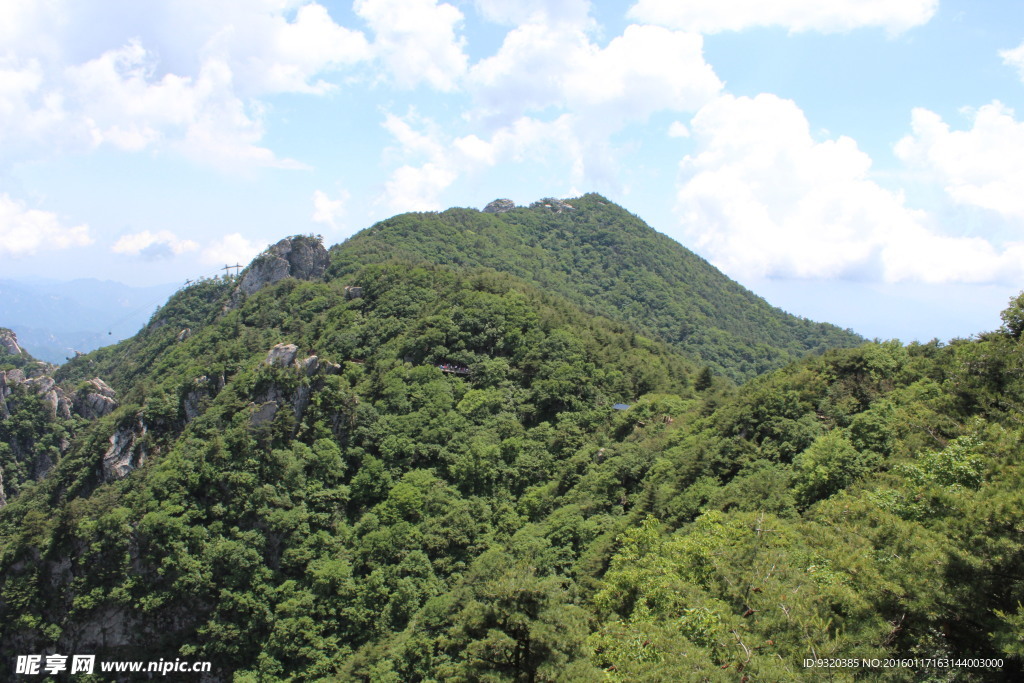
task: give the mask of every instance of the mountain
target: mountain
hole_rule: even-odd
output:
[[[773,307],[670,238],[653,230],[637,217],[595,193],[569,200],[545,199],[520,208],[508,200],[496,200],[483,210],[453,209],[439,213],[404,214],[382,222],[332,249],[332,275],[343,276],[362,264],[400,258],[459,267],[484,267],[515,275],[547,291],[560,294],[587,311],[626,323],[649,336],[656,337],[739,382],[806,355],[841,346],[854,346],[865,341],[851,331],[793,316]]]
[[[157,306],[166,300],[176,287],[169,285],[146,287],[133,287],[114,282],[83,278],[65,282],[46,280],[18,281],[0,279],[0,322],[16,332],[22,344],[31,349],[36,357],[58,365],[77,352],[85,352],[120,341],[136,333],[146,322]]]
[[[569,276],[519,277],[503,268],[521,257],[452,263],[419,252],[437,239],[428,228],[391,239],[392,257],[378,254],[384,223],[329,252],[310,236],[288,237],[261,255],[239,277],[204,280],[176,292],[135,337],[47,369],[16,353],[0,357],[0,464],[7,503],[0,511],[0,656],[95,652],[98,661],[211,662],[210,681],[359,680],[363,681],[794,680],[807,678],[807,662],[851,661],[879,676],[887,659],[902,661],[899,677],[1017,680],[1024,672],[1020,635],[1024,597],[1024,425],[1023,294],[1004,312],[1002,329],[946,345],[877,343],[813,354],[737,386],[671,341],[577,304]],[[543,249],[554,273],[568,257]],[[602,269],[627,282],[632,274],[601,262]],[[508,210],[544,218],[553,207]],[[512,220],[457,209],[470,220]],[[399,218],[430,223],[431,214]]]

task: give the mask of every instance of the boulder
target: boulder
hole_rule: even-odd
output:
[[[74,404],[75,412],[86,419],[93,420],[98,419],[111,413],[117,406],[117,402],[113,399],[109,397],[94,393],[88,393],[83,396],[77,398]]]
[[[98,377],[88,381],[84,390],[80,391],[75,395],[73,405],[75,412],[86,419],[94,420],[109,414],[119,405],[115,399],[116,392]]]
[[[105,383],[102,379],[95,377],[88,381],[87,383],[92,390],[92,393],[96,393],[102,396],[110,398],[114,398],[116,394],[115,390]]]
[[[25,381],[25,384],[38,394],[43,395],[50,391],[54,388],[55,383],[52,377],[44,376],[40,377],[36,377]]]
[[[486,205],[482,212],[486,213],[497,214],[508,212],[515,208],[515,203],[511,199],[504,198],[500,199],[496,199]]]
[[[268,353],[265,364],[274,367],[288,367],[294,362],[299,348],[293,344],[285,344],[281,343],[274,346]]]

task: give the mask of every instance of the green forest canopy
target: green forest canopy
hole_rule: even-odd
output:
[[[210,659],[224,680],[793,680],[805,677],[804,658],[1001,657],[1006,678],[1021,674],[1022,581],[1024,348],[1018,324],[1024,296],[1010,303],[1003,329],[946,345],[879,343],[826,351],[735,387],[679,351],[679,341],[640,334],[625,319],[594,316],[556,288],[482,263],[459,265],[368,257],[360,264],[346,247],[336,248],[327,281],[282,280],[230,309],[231,280],[207,281],[179,292],[138,337],[69,362],[57,375],[68,386],[100,374],[119,390],[120,407],[98,421],[50,419],[27,392],[14,395],[15,412],[0,427],[0,465],[17,473],[10,442],[71,443],[49,475],[36,482],[24,474],[0,518],[0,656],[88,647],[110,659]],[[121,480],[107,481],[97,471],[113,433],[143,423],[146,463]],[[923,679],[991,680],[996,669],[947,671],[921,664],[911,675]],[[296,363],[266,363],[269,349],[284,342],[298,346]],[[905,678],[908,671],[838,672],[840,676]],[[468,366],[468,378],[440,371],[443,362]],[[345,285],[362,287],[362,297],[347,298]]]

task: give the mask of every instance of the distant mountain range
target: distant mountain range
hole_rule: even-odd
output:
[[[93,279],[79,279],[63,282],[49,279],[27,280],[6,280],[0,280],[0,324],[15,331],[21,344],[37,358],[58,364],[80,352],[84,353],[128,338],[139,330],[156,310],[178,286],[169,284],[144,287],[135,287],[116,282]]]

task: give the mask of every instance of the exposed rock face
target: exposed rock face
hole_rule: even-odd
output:
[[[208,404],[224,387],[227,382],[222,372],[219,376],[210,377],[203,375],[192,380],[192,387],[182,400],[182,410],[184,414],[186,423],[190,422],[204,412]]]
[[[508,212],[515,208],[515,203],[510,199],[503,198],[501,199],[497,199],[487,204],[483,210],[484,213],[498,214]]]
[[[285,344],[281,343],[274,346],[268,354],[264,363],[273,367],[288,367],[293,363],[297,355],[298,347],[293,344]]]
[[[209,380],[207,376],[203,375],[193,380],[193,384],[194,388],[184,397],[182,406],[186,421],[189,422],[197,417],[201,414],[201,403],[202,399],[210,395],[209,386]]]
[[[7,382],[7,373],[4,371],[0,371],[0,420],[5,419],[9,417],[9,413],[6,402],[7,397],[11,394],[11,389]]]
[[[306,280],[310,280],[322,277],[329,263],[329,254],[318,238],[303,236],[293,236],[280,241],[255,258],[246,270],[232,297],[233,304],[237,305],[244,296],[250,295],[266,286],[288,277]]]
[[[62,387],[58,386],[50,375],[43,374],[29,378],[20,370],[16,369],[5,372],[0,371],[0,419],[8,417],[11,411],[5,400],[12,394],[13,386],[20,385],[40,396],[46,404],[51,418],[71,419],[72,411],[90,420],[100,418],[110,413],[118,405],[115,399],[115,391],[99,378],[94,378],[88,382],[88,388],[73,395],[69,396]]]
[[[1,468],[0,471],[0,509],[7,505],[7,501],[3,481],[3,473]]]
[[[118,405],[115,399],[116,392],[99,378],[94,378],[88,381],[88,389],[80,392],[75,396],[74,407],[76,413],[89,420],[98,419],[112,412]]]
[[[50,417],[60,417],[66,419],[70,419],[72,402],[60,387],[56,386],[54,380],[50,377],[46,375],[25,380],[24,384],[33,391],[38,394],[49,407]]]
[[[0,352],[16,355],[21,355],[22,350],[18,344],[16,335],[12,330],[5,328],[0,328]]]
[[[253,404],[255,408],[250,417],[250,426],[257,427],[263,424],[273,421],[279,407],[277,401],[267,401],[257,407]]]
[[[321,359],[314,354],[302,359],[297,358],[298,347],[293,344],[278,344],[268,352],[265,364],[272,367],[288,368],[310,379],[293,390],[285,390],[275,382],[250,402],[250,426],[255,427],[272,422],[281,409],[290,406],[297,421],[301,420],[313,394],[324,386],[324,377],[340,373],[341,365]]]
[[[38,377],[27,380],[25,384],[34,390],[37,394],[44,394],[52,390],[55,385],[54,380],[50,377]]]
[[[532,203],[529,208],[545,208],[557,213],[561,213],[574,210],[574,207],[562,200],[548,197],[550,198],[544,198]]]
[[[344,288],[345,298],[349,300],[363,297],[363,288],[359,286],[345,286]]]
[[[118,429],[109,439],[110,446],[103,457],[102,463],[103,477],[106,482],[122,479],[145,462],[147,454],[144,444],[138,443],[147,432],[147,428],[139,414],[133,424]]]

